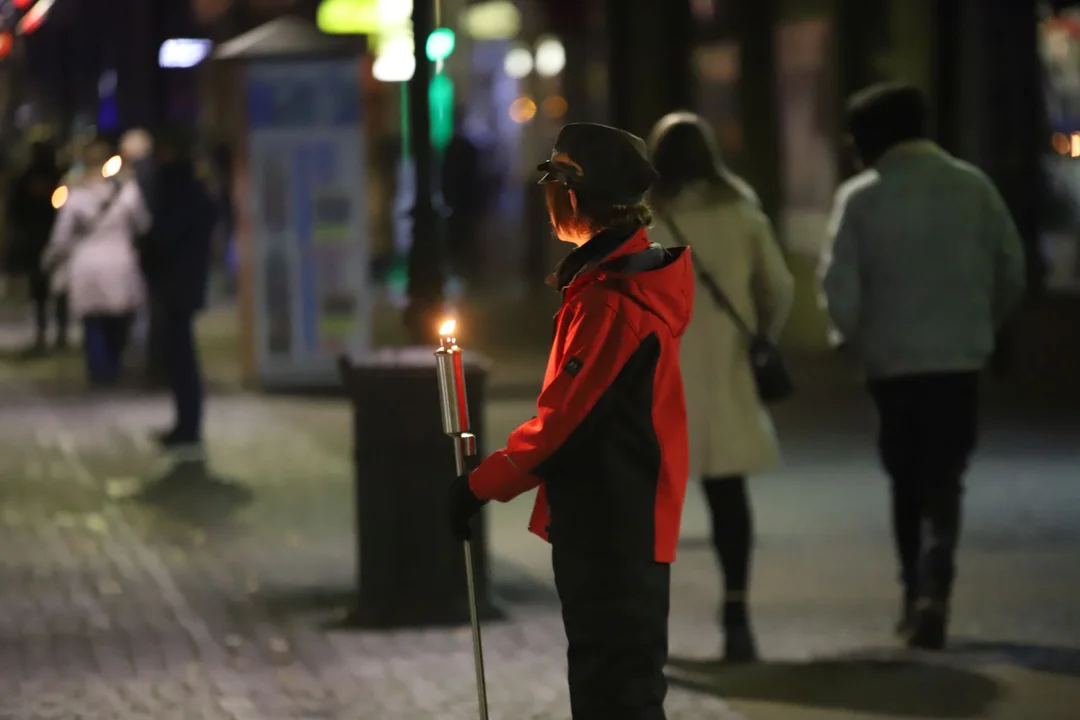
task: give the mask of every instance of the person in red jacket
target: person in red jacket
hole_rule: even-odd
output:
[[[471,473],[456,480],[450,490],[451,526],[458,539],[470,538],[469,521],[488,500],[506,501],[538,487],[530,530],[551,542],[553,568],[568,641],[569,689],[574,720],[659,720],[665,717],[670,564],[674,561],[688,474],[688,443],[685,401],[679,362],[680,340],[691,318],[694,281],[688,248],[666,249],[649,241],[647,229],[652,217],[643,196],[658,175],[647,160],[645,141],[622,130],[581,122],[563,127],[549,161],[540,165],[552,224],[558,238],[575,246],[549,280],[563,295],[536,417],[512,432],[506,447],[490,455]]]

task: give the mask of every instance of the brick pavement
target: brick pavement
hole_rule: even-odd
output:
[[[349,487],[351,470],[338,440],[318,440],[319,407],[276,414],[273,403],[240,395],[215,402],[210,453],[214,470],[253,489],[254,502],[225,511],[234,497],[224,490],[204,490],[198,507],[151,506],[123,496],[164,469],[141,436],[162,419],[163,402],[132,397],[42,399],[0,366],[0,428],[0,548],[0,719],[22,720],[41,718],[255,718],[300,720],[370,718],[471,718],[476,716],[468,630],[373,633],[327,632],[320,623],[337,615],[352,581]],[[544,593],[526,593],[525,602],[508,604],[513,621],[489,626],[485,635],[493,718],[567,718],[562,635],[557,610]],[[672,718],[738,718],[721,700],[675,689],[669,703]]]
[[[294,718],[474,718],[470,641],[466,630],[377,634],[323,631],[345,607],[352,584],[351,509],[347,412],[340,403],[230,395],[214,398],[210,408],[211,462],[214,472],[253,489],[254,502],[233,507],[233,493],[206,491],[196,506],[156,509],[122,497],[166,469],[143,437],[168,415],[162,400],[134,396],[37,396],[0,364],[0,548],[0,718],[103,717]],[[994,419],[973,474],[956,612],[957,652],[931,662],[892,650],[888,630],[896,602],[883,487],[870,453],[868,416],[849,387],[840,409],[788,408],[779,413],[789,467],[752,485],[760,534],[755,569],[755,613],[769,665],[691,678],[694,691],[678,688],[671,694],[671,717],[770,720],[969,717],[984,720],[1072,720],[1080,703],[1080,525],[1080,489],[1074,429],[1027,419],[1018,431]],[[527,501],[492,509],[496,580],[513,620],[485,630],[492,704],[496,718],[566,718],[562,632],[550,591],[547,549],[522,531]],[[674,571],[672,643],[676,656],[705,656],[717,643],[711,620],[718,588],[699,499],[690,494],[682,552]],[[500,402],[489,407],[489,432],[495,438],[532,413],[530,402]]]

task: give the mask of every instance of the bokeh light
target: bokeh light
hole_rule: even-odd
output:
[[[521,46],[510,49],[507,53],[504,59],[503,69],[507,76],[514,79],[522,79],[529,75],[533,69],[533,56],[529,49]]]
[[[553,95],[548,97],[543,101],[542,110],[545,116],[552,119],[557,119],[562,117],[568,112],[568,104],[565,98],[559,95]]]
[[[102,177],[109,178],[116,176],[120,172],[122,165],[122,160],[120,156],[116,155],[107,160],[102,169]]]
[[[523,96],[515,100],[511,105],[509,111],[510,118],[515,122],[521,124],[529,122],[535,117],[537,110],[537,105],[531,97]]]

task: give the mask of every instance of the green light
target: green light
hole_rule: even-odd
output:
[[[441,73],[432,77],[429,89],[429,102],[431,117],[431,141],[436,150],[443,150],[448,144],[453,135],[453,119],[454,89],[452,80],[447,76]]]
[[[456,40],[454,32],[448,28],[438,28],[431,33],[428,38],[425,47],[427,56],[430,61],[436,62],[444,60],[450,56],[455,48]]]

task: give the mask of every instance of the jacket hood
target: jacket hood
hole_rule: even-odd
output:
[[[616,244],[614,249],[581,268],[564,289],[569,295],[594,282],[603,282],[630,298],[662,319],[677,337],[684,334],[692,317],[694,292],[694,276],[689,247],[666,248],[650,241],[645,228],[638,228],[629,235],[621,234],[622,242]],[[621,236],[602,233],[570,255],[585,251],[595,242],[613,243]]]

